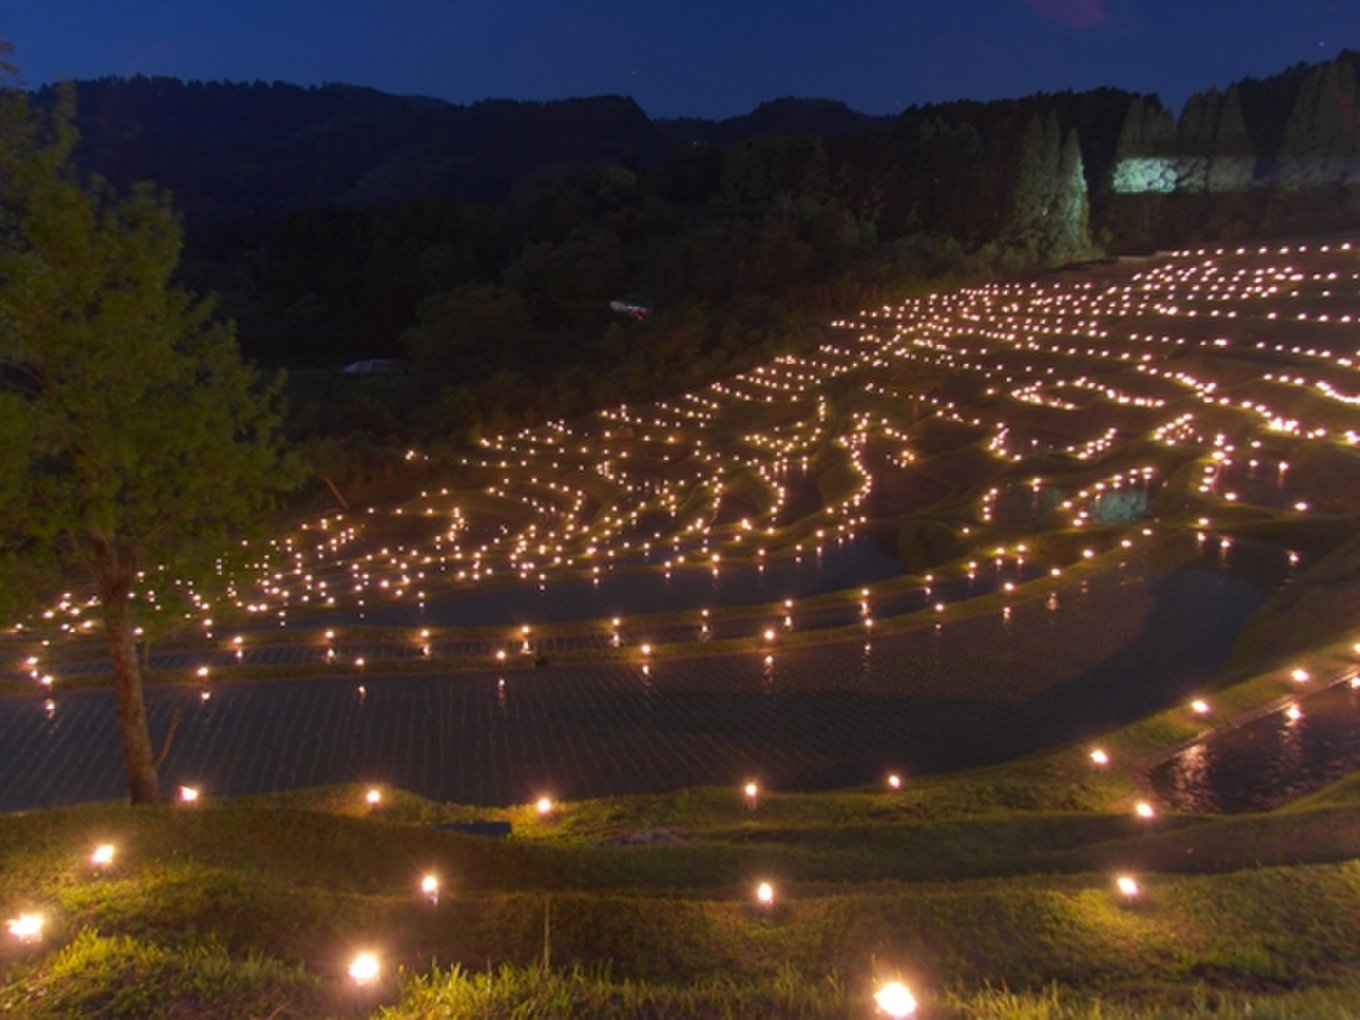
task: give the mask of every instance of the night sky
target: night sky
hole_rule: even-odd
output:
[[[553,99],[609,93],[631,95],[652,116],[724,117],[747,112],[763,101],[788,95],[840,99],[864,113],[893,113],[915,103],[965,98],[985,99],[1104,85],[1157,93],[1176,110],[1193,91],[1324,59],[1360,45],[1360,3],[1355,0],[848,0],[835,4],[800,0],[259,0],[0,0],[0,37],[13,42],[24,82],[32,87],[58,78],[145,74],[208,80],[278,80],[300,84],[342,82],[469,103],[483,98]]]

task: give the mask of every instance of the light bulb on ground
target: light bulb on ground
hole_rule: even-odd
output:
[[[35,913],[21,913],[17,917],[7,920],[6,925],[8,933],[14,938],[23,943],[32,943],[41,939],[45,920],[43,915]]]
[[[358,987],[363,987],[372,983],[376,980],[380,971],[380,966],[376,955],[370,952],[361,952],[354,958],[348,969],[348,974]]]
[[[882,985],[874,996],[878,1011],[891,1018],[902,1018],[916,1014],[918,1003],[910,991],[901,981],[891,981]]]

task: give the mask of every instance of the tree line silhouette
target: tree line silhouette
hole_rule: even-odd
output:
[[[1360,113],[1356,105],[1357,53],[1194,95],[1177,117],[1155,97],[1108,89],[912,107],[895,117],[868,117],[828,100],[777,100],[730,121],[650,120],[629,98],[601,97],[546,103],[491,101],[463,106],[345,86],[200,83],[161,78],[107,79],[77,84],[81,162],[122,188],[148,178],[172,190],[187,227],[183,275],[192,287],[218,292],[250,358],[294,368],[292,432],[307,436],[365,435],[379,442],[433,436],[468,437],[532,420],[674,391],[820,339],[817,323],[835,312],[892,298],[924,282],[995,277],[1092,255],[1180,243],[1343,228],[1360,220]],[[341,378],[328,371],[361,358],[401,358],[408,371],[383,378]],[[652,309],[641,321],[609,311],[617,297]]]

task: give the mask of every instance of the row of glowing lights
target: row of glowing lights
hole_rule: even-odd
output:
[[[443,556],[420,555],[400,547],[395,554],[383,549],[387,562],[373,563],[369,570],[353,562],[349,564],[351,594],[358,595],[357,604],[363,606],[362,592],[371,588],[399,599],[407,595],[414,584],[425,579],[425,571],[417,569],[417,564],[446,563],[452,559],[471,560],[471,568],[459,571],[460,578],[478,580],[496,573],[496,567],[480,558],[491,555],[496,549],[509,549],[511,567],[524,579],[535,566],[533,561],[516,560],[533,547],[541,557],[551,554],[551,566],[578,566],[579,562],[566,553],[567,542],[578,525],[569,521],[585,498],[580,490],[568,492],[564,485],[560,494],[569,500],[570,512],[556,506],[555,511],[569,520],[562,537],[556,540],[528,529],[514,542],[504,535],[476,550],[451,549]],[[1017,312],[1023,307],[1021,298],[1037,306],[1038,312],[1051,303],[1056,309],[1092,297],[1035,286],[1005,288],[997,286],[914,302],[897,310],[885,309],[884,314],[899,319],[907,309],[935,309],[937,316],[943,309],[971,321],[983,321],[984,315],[996,317],[987,305],[996,301],[1008,302],[1001,307]],[[858,351],[830,343],[809,360],[785,356],[755,374],[761,380],[784,378],[788,386],[804,387],[812,376],[801,365],[815,362],[823,372],[834,363],[843,371],[856,364],[884,364],[879,354],[882,343],[870,344],[863,338]],[[673,429],[702,420],[710,420],[722,406],[719,397],[696,395],[662,406],[661,422]],[[487,450],[504,452],[530,441],[549,448],[565,448],[574,442],[570,428],[565,423],[555,422],[540,430],[526,430],[513,437],[482,441]],[[325,579],[315,578],[303,569],[300,552],[291,548],[293,574],[303,577],[304,587],[299,601],[305,603],[314,598],[327,605],[336,604],[335,588],[328,589]],[[857,458],[855,465],[860,480],[859,491],[842,503],[829,509],[828,513],[843,515],[839,533],[860,520],[849,515],[862,501],[873,481]],[[1119,434],[1112,427],[1102,435],[1067,450],[1082,459],[1093,457],[1110,449]],[[752,465],[763,471],[770,465],[748,459],[723,460],[708,452],[700,453],[703,440],[695,440],[692,448],[700,457],[717,461],[723,471],[733,471]],[[1208,402],[1224,403],[1226,399],[1213,397],[1214,383],[1200,381],[1181,373],[1168,373],[1171,380],[1192,387]],[[649,419],[646,413],[631,413],[626,407],[612,413],[613,421],[625,423],[628,428],[647,426]],[[330,548],[324,544],[316,548],[319,555],[354,541],[361,529],[351,525],[332,538]],[[1261,405],[1259,409],[1274,429],[1298,433],[1305,430],[1296,422],[1282,418]],[[266,596],[287,602],[287,593],[282,583],[284,574],[275,570],[271,581],[262,584]],[[605,528],[616,532],[626,522],[636,521],[643,511],[639,506],[626,516],[621,513],[615,518],[605,517]],[[1135,402],[1142,406],[1155,406],[1161,398],[1116,393],[1115,402]],[[1007,459],[1020,460],[1023,454],[1004,449],[1005,434],[1003,430],[993,442],[994,451]],[[849,449],[862,444],[865,434],[862,423],[857,422],[856,431],[843,442]],[[456,523],[448,538],[462,525],[462,512],[456,505],[446,512]],[[1075,318],[1075,324],[1091,332],[1099,320]],[[701,531],[706,537],[711,533],[697,520],[685,523],[686,530]],[[1086,378],[1079,376],[1071,380],[1053,380],[1049,385],[1082,385]],[[783,504],[783,492],[781,488],[770,509],[770,514],[777,513]],[[212,608],[192,591],[189,598],[205,612]],[[264,612],[267,608],[267,599],[248,605],[252,611]],[[397,576],[379,578],[375,572],[380,568],[398,571]],[[1121,290],[1116,287],[1112,292],[1095,296],[1109,303]],[[598,545],[586,545],[581,559],[600,551]],[[674,444],[681,434],[671,430],[662,441]],[[820,439],[818,423],[812,421],[809,438]],[[818,422],[826,417],[824,400],[818,400]],[[1073,346],[1067,352],[1109,355],[1107,350],[1080,352]],[[485,460],[482,465],[509,465],[503,456],[499,461]],[[720,471],[711,484],[716,492],[721,493]],[[668,504],[673,508],[679,503],[677,493],[671,492]],[[1144,288],[1152,286],[1154,273],[1141,280]],[[540,515],[547,512],[547,504],[533,504]],[[1180,279],[1194,272],[1196,267],[1180,270]],[[424,510],[425,515],[434,515],[435,507],[427,505]],[[320,525],[323,532],[329,528],[329,521],[324,518]],[[584,442],[579,448],[588,454],[592,447]],[[709,391],[721,395],[721,383]],[[1315,429],[1306,433],[1316,437],[1324,434]],[[983,310],[977,307],[978,298],[985,298]],[[90,629],[89,620],[80,623],[81,629]],[[375,557],[370,552],[364,561],[371,564]],[[615,548],[604,551],[611,559],[615,554]],[[899,463],[910,463],[909,451]],[[621,543],[619,551],[627,551],[629,543]],[[529,459],[520,459],[520,465],[529,466]],[[1291,279],[1299,274],[1290,272],[1283,275]],[[971,418],[971,424],[981,424],[981,419]],[[1021,399],[1028,390],[1023,389],[1017,392]],[[424,591],[415,593],[423,603]],[[954,414],[955,420],[965,420],[961,414]],[[545,483],[551,490],[558,483]],[[1081,290],[1089,293],[1092,288],[1088,285]],[[1243,405],[1251,409],[1256,406],[1248,402]],[[604,430],[607,438],[615,434]],[[757,437],[746,436],[748,443]],[[1280,253],[1288,253],[1290,249],[1280,249]],[[778,449],[779,440],[771,444]],[[588,542],[588,535],[579,539]]]
[[[1288,678],[1292,685],[1304,685],[1313,680],[1313,675],[1307,668],[1295,667],[1288,672]],[[1207,718],[1213,710],[1209,700],[1202,698],[1196,698],[1189,702],[1188,709],[1197,716]],[[1282,709],[1282,714],[1291,725],[1302,719],[1304,714],[1300,705],[1295,701],[1290,700]],[[1096,747],[1089,751],[1089,760],[1096,766],[1103,768],[1111,764],[1112,758],[1104,748]],[[1155,808],[1147,801],[1139,801],[1135,806],[1135,814],[1141,818],[1150,819],[1156,816]],[[1352,674],[1345,682],[1352,690],[1360,690],[1360,674]],[[1352,650],[1360,655],[1360,643],[1355,643]]]
[[[919,1004],[914,994],[904,982],[894,979],[878,983],[874,998],[878,1010],[889,1017],[904,1017],[916,1014]],[[353,957],[346,968],[346,974],[357,988],[373,987],[383,979],[384,967],[380,955],[374,950],[362,950]],[[43,940],[47,919],[42,912],[22,912],[6,921],[6,929],[11,938],[22,944],[34,946]],[[1112,881],[1114,892],[1123,905],[1133,905],[1145,892],[1134,874],[1117,874]],[[779,889],[769,879],[760,879],[752,888],[752,900],[761,911],[774,911],[781,899]],[[98,843],[88,857],[89,866],[99,874],[111,873],[119,853],[114,843]],[[433,907],[438,905],[443,886],[439,874],[428,872],[421,875],[417,885],[420,896]],[[762,790],[756,781],[748,781],[741,789],[748,810],[757,810]],[[381,788],[371,787],[364,792],[364,804],[371,811],[381,809],[383,797]],[[535,803],[535,811],[545,819],[562,806],[545,795]],[[1142,820],[1155,818],[1155,810],[1146,802],[1138,802],[1133,813]],[[893,772],[884,781],[891,791],[900,791],[904,784],[900,774]],[[198,790],[180,787],[181,802],[193,804],[199,800]],[[1096,750],[1091,753],[1092,761],[1103,766],[1110,762],[1104,751]],[[1208,711],[1204,704],[1196,701],[1197,711]]]
[[[1016,338],[1014,334],[1009,334],[1001,332],[997,332],[996,336],[998,339],[1014,341]],[[1352,363],[1350,358],[1338,358],[1338,367],[1349,368]],[[982,321],[982,316],[975,313],[964,313],[963,317],[970,320]],[[1083,353],[1094,355],[1108,356],[1110,352],[1103,350],[1100,351],[1090,350]],[[1017,302],[1002,306],[1009,310],[1017,310],[1020,306]],[[1325,321],[1330,318],[1324,314],[1316,317],[1317,321]],[[1031,387],[1031,389],[1021,391],[1022,395],[1032,395],[1033,391]],[[1218,346],[1223,346],[1225,342],[1221,340],[1211,342]],[[1070,354],[1078,353],[1077,348],[1071,348],[1067,351]],[[919,337],[919,333],[917,338],[914,342],[918,344],[925,343]],[[1334,279],[1336,274],[1326,274],[1326,278],[1330,279]],[[891,309],[885,309],[885,313],[891,316],[893,314]],[[1321,435],[1315,430],[1311,430],[1310,434]],[[973,292],[979,294],[986,293],[985,289],[981,291]],[[919,322],[913,326],[919,329]],[[995,318],[994,312],[989,318]],[[1027,289],[1034,290],[1032,286]],[[1306,318],[1308,313],[1303,313]],[[1194,380],[1189,383],[1194,385]],[[1342,317],[1343,320],[1350,317]],[[1185,343],[1182,340],[1177,343]],[[1207,387],[1211,391],[1213,387]],[[1151,286],[1145,283],[1144,286]],[[1296,276],[1299,274],[1290,274]],[[1181,379],[1184,382],[1188,380]],[[1137,339],[1136,334],[1134,339]],[[1336,321],[1343,321],[1339,319]]]
[[[8,933],[22,942],[34,942],[41,938],[44,921],[43,915],[23,913],[7,922]],[[378,977],[376,958],[369,952],[357,957],[349,973],[359,984],[369,983]],[[90,857],[90,864],[100,870],[108,869],[113,863],[117,851],[113,844],[104,843],[97,845]],[[438,901],[440,885],[437,875],[425,874],[420,881],[421,893],[434,904]],[[755,897],[761,906],[770,907],[775,903],[775,888],[769,881],[762,881],[756,886]],[[762,790],[755,781],[748,781],[741,789],[749,810],[755,810]],[[1122,875],[1115,881],[1120,893],[1130,899],[1138,895],[1139,889],[1134,877]],[[177,796],[182,804],[191,805],[201,800],[198,787],[180,786]],[[536,801],[535,809],[542,818],[551,815],[560,805],[545,795]],[[1135,803],[1133,812],[1139,819],[1150,820],[1156,817],[1156,810],[1147,800]],[[382,805],[382,791],[375,786],[365,791],[364,800],[367,807],[374,810]],[[1088,753],[1092,764],[1104,768],[1112,762],[1109,754],[1103,748],[1095,748]],[[1288,674],[1294,684],[1306,683],[1313,678],[1307,669],[1296,667]],[[1196,715],[1207,716],[1212,710],[1207,700],[1196,698],[1189,706]],[[900,773],[890,773],[885,781],[889,789],[896,791],[902,789],[903,781]],[[1284,711],[1291,723],[1302,717],[1302,710],[1292,702]],[[1360,676],[1353,676],[1349,681],[1351,688],[1360,688]],[[1360,654],[1360,643],[1356,643],[1353,650]],[[771,638],[773,633],[767,630],[766,637]]]
[[[914,1014],[919,1006],[915,996],[902,981],[892,980],[880,984],[874,996],[878,1009],[890,1017],[903,1017]],[[375,985],[383,977],[383,965],[377,952],[365,950],[355,955],[347,967],[347,976],[360,988]],[[21,944],[41,943],[47,918],[40,912],[22,912],[6,921],[7,933]],[[1136,902],[1144,892],[1136,877],[1130,874],[1118,874],[1112,883],[1119,900],[1127,906]],[[111,871],[118,853],[113,843],[99,843],[89,856],[90,866],[100,873]],[[753,900],[760,910],[773,910],[780,898],[776,885],[762,878],[753,888]],[[424,873],[418,883],[419,895],[433,906],[438,904],[442,886],[438,874]],[[748,810],[756,810],[762,790],[756,781],[749,781],[741,788]],[[367,809],[376,810],[382,806],[382,790],[372,786],[363,795]],[[545,795],[536,802],[535,809],[541,817],[548,817],[561,806]],[[1141,820],[1153,820],[1157,812],[1148,801],[1138,801],[1132,813]],[[1100,748],[1090,752],[1091,761],[1102,768],[1110,763],[1109,755]],[[885,778],[889,790],[900,791],[904,783],[900,773],[891,773]],[[180,787],[180,800],[186,803],[195,803],[199,798],[197,789]],[[1193,710],[1201,715],[1209,712],[1209,705],[1200,699],[1192,703]],[[1307,672],[1298,668],[1291,674],[1297,683],[1309,679]],[[1359,679],[1351,681],[1353,686],[1360,686]]]
[[[31,677],[50,691],[56,680],[52,674],[43,672],[41,658],[31,654],[22,665]],[[1016,567],[1024,567],[1029,547],[1021,542],[1011,554],[1004,546],[994,549],[994,564],[999,571],[1003,568],[1009,555],[1013,557]],[[513,632],[512,646],[518,644],[518,652],[524,656],[535,652],[531,639],[533,629],[529,624],[523,624]],[[338,636],[336,629],[327,629],[322,633],[324,662],[333,663],[338,659],[335,646]],[[431,629],[425,628],[417,632],[413,642],[422,657],[429,658],[433,650]],[[872,628],[875,622],[870,610],[870,588],[862,588],[860,592],[860,613],[866,628]],[[796,602],[792,598],[783,600],[780,626],[787,632],[795,628],[793,610]],[[612,617],[608,624],[611,647],[622,647],[621,629],[623,617]],[[231,640],[229,646],[236,661],[242,661],[245,653],[245,637],[237,634]],[[706,640],[710,632],[709,609],[703,607],[700,612],[699,639]],[[200,665],[193,671],[200,684],[206,685],[210,674],[209,665]],[[773,627],[764,627],[758,635],[767,644],[775,640],[778,631]],[[658,650],[651,642],[643,641],[636,646],[645,659]],[[969,580],[975,579],[978,568],[978,561],[970,561],[964,565]],[[497,664],[502,665],[507,661],[509,653],[504,647],[492,653]],[[989,501],[1000,491],[993,489],[984,500],[983,519],[990,518]],[[925,577],[924,592],[929,595],[935,579],[929,572]],[[1123,476],[1114,476],[1108,485],[1111,491],[1122,485]],[[353,666],[362,672],[367,660],[360,656],[353,659]],[[1008,595],[1016,590],[1015,582],[1007,581],[1001,586]],[[205,685],[199,694],[203,703],[211,699],[211,693]],[[1097,495],[1107,489],[1106,482],[1099,482],[1092,488]],[[1096,554],[1090,548],[1082,550],[1083,559],[1092,559]],[[1130,478],[1147,476],[1148,469],[1128,473]],[[1077,525],[1086,517],[1085,511],[1074,510]],[[50,700],[45,704],[49,715],[55,711],[56,703]],[[1055,566],[1050,572],[1052,576],[1061,576],[1061,568]],[[934,611],[943,612],[946,604],[936,602]],[[1126,539],[1120,544],[1126,549],[1132,546],[1132,540]],[[1083,489],[1078,498],[1087,498],[1092,492]],[[1072,509],[1072,501],[1065,501],[1062,507]],[[1144,528],[1142,535],[1151,535],[1151,529]],[[362,696],[367,691],[361,686],[358,690]],[[766,655],[765,662],[769,664],[773,657]]]

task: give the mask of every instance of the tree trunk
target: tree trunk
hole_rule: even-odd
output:
[[[161,799],[155,756],[152,749],[143,693],[142,675],[136,652],[134,636],[128,608],[130,580],[115,550],[108,543],[98,542],[96,546],[96,577],[112,669],[117,715],[130,798],[133,804],[155,803]]]

